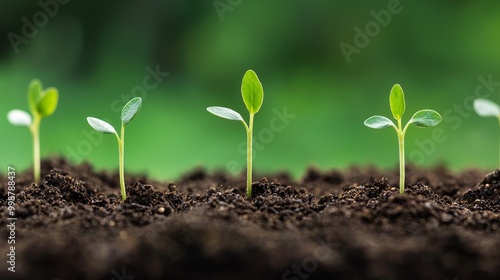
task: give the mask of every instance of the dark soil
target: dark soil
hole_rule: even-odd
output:
[[[380,172],[374,168],[352,168],[344,172],[308,170],[302,181],[295,182],[285,174],[265,177],[254,183],[253,200],[245,200],[244,178],[235,178],[220,172],[208,174],[202,170],[193,171],[174,183],[156,182],[143,177],[127,177],[128,200],[121,203],[117,173],[95,172],[89,164],[74,166],[60,159],[43,162],[43,178],[39,184],[32,184],[30,171],[16,174],[16,273],[8,272],[5,260],[10,245],[5,242],[9,233],[7,226],[7,177],[0,175],[0,204],[1,262],[0,279],[232,279],[459,279],[500,279],[500,172],[487,173],[473,170],[455,174],[441,167],[430,170],[408,169],[406,194],[400,195],[397,187],[397,171]]]

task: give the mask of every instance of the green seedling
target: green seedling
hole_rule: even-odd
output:
[[[231,109],[217,106],[206,108],[209,112],[219,117],[236,121],[241,121],[246,129],[247,137],[247,182],[246,195],[248,199],[251,199],[252,193],[252,140],[254,116],[261,108],[263,101],[264,94],[262,85],[256,73],[252,70],[248,70],[243,77],[241,88],[242,97],[250,116],[248,126],[247,124],[239,113]]]
[[[7,117],[10,123],[17,126],[24,126],[28,127],[32,135],[33,141],[33,165],[34,181],[37,182],[40,180],[40,142],[39,131],[42,118],[47,117],[53,114],[57,107],[59,94],[57,89],[53,87],[43,89],[41,82],[37,79],[33,79],[29,84],[28,93],[28,103],[31,115],[25,111],[16,109],[8,112]]]
[[[413,124],[417,127],[422,128],[434,126],[441,122],[442,118],[438,112],[428,109],[417,111],[403,128],[402,126],[402,119],[405,109],[405,103],[404,92],[399,84],[395,84],[391,89],[389,101],[390,101],[390,108],[393,116],[397,122],[397,126],[389,119],[383,116],[373,116],[365,120],[364,125],[376,129],[381,129],[389,127],[393,127],[397,133],[399,148],[400,174],[400,194],[404,193],[405,173],[404,141],[406,132],[410,124]]]
[[[500,106],[493,102],[489,100],[479,98],[475,100],[473,106],[477,114],[482,117],[494,117],[498,118],[500,124]],[[499,155],[499,169],[500,167],[500,153]],[[500,152],[500,146],[499,148],[499,154]]]
[[[126,193],[124,175],[124,139],[125,127],[135,116],[140,110],[142,105],[142,99],[138,97],[132,99],[123,107],[121,115],[121,132],[120,137],[112,125],[102,120],[88,116],[87,120],[90,126],[97,131],[106,134],[115,134],[118,144],[119,156],[119,166],[120,184],[122,200],[125,201],[127,197]]]

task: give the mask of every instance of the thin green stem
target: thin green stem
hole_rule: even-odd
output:
[[[400,169],[400,193],[402,194],[404,193],[405,175],[405,158],[404,143],[404,139],[407,126],[402,130],[401,124],[401,120],[398,120],[398,129],[397,133],[398,137],[399,155]]]
[[[247,128],[247,194],[246,192],[247,199],[251,199],[252,197],[252,162],[253,156],[252,152],[253,150],[252,146],[253,136],[252,137],[253,131],[253,126],[254,114],[250,114],[249,126]]]
[[[41,118],[35,114],[32,125],[29,128],[33,138],[33,170],[34,182],[38,182],[40,181],[41,165],[40,160],[41,162],[40,153],[40,141],[39,132],[40,122]]]
[[[404,193],[405,175],[405,160],[404,141],[404,134],[398,132],[399,155],[400,167],[400,193],[402,194]]]
[[[499,167],[498,167],[500,170],[500,140],[499,143]],[[498,117],[499,121],[499,126],[500,124],[500,116]]]
[[[117,134],[116,136],[118,141],[119,149],[119,168],[120,184],[122,200],[124,201],[127,199],[126,192],[124,174],[124,135],[125,127],[126,126],[122,125],[121,130],[121,139]]]

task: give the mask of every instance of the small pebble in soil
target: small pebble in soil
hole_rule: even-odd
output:
[[[160,214],[167,216],[170,215],[173,211],[173,209],[167,205],[168,206],[163,206],[159,207],[156,211],[159,215]]]
[[[64,219],[72,218],[74,215],[74,213],[72,209],[66,206],[63,211],[62,216],[63,220]]]

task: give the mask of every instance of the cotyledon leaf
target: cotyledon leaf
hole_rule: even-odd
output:
[[[364,121],[364,125],[371,128],[377,129],[381,129],[386,128],[391,126],[395,127],[394,123],[389,119],[385,117],[381,116],[373,116]]]
[[[117,134],[115,129],[108,123],[99,119],[91,117],[88,117],[87,120],[90,126],[97,131],[102,133],[109,134]]]
[[[121,117],[122,123],[123,125],[127,125],[136,115],[140,110],[142,105],[142,100],[140,97],[136,97],[132,99],[123,107]]]
[[[217,106],[207,107],[207,111],[219,117],[226,119],[238,121],[244,121],[241,115],[237,112],[231,109]]]

